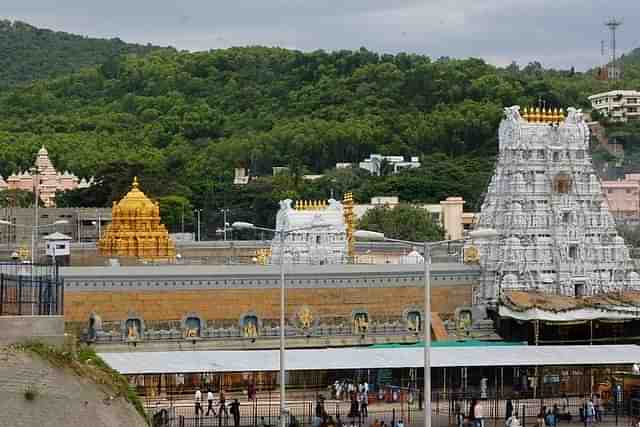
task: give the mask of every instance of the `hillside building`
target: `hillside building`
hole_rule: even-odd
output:
[[[597,111],[603,116],[618,122],[626,122],[630,120],[636,120],[640,119],[640,92],[633,90],[615,90],[589,96],[588,98],[591,103],[593,109]]]
[[[5,181],[0,175],[0,191],[5,190],[14,190],[37,191],[45,207],[55,207],[55,196],[56,192],[89,187],[93,182],[93,178],[88,181],[84,179],[80,180],[77,176],[67,171],[61,173],[56,170],[48,156],[48,152],[44,146],[38,152],[34,168],[30,171],[21,171],[16,174],[12,174]]]
[[[636,219],[640,218],[640,174],[625,174],[624,180],[602,181],[602,188],[604,196],[606,197],[609,210],[616,220],[624,221],[631,219]]]

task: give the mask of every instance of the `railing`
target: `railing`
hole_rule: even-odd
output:
[[[36,265],[16,263],[2,263],[0,267],[0,316],[45,315],[63,315],[63,281],[57,277],[57,267],[50,265]]]

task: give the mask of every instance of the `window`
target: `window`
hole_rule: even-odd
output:
[[[558,193],[562,193],[562,194],[570,192],[571,182],[571,177],[564,173],[560,173],[554,178],[553,187],[554,191]],[[556,154],[558,153],[554,153],[554,155]]]

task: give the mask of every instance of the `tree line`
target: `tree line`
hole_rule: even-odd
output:
[[[96,176],[97,187],[59,195],[60,206],[107,206],[126,192],[134,174],[139,176],[144,190],[152,197],[172,201],[166,206],[179,206],[176,196],[195,208],[203,209],[204,232],[212,233],[221,222],[219,209],[231,208],[236,218],[271,225],[280,198],[341,198],[342,192],[352,190],[357,201],[366,202],[374,195],[399,195],[402,201],[435,203],[447,196],[464,196],[469,209],[477,209],[492,172],[497,148],[497,128],[504,105],[535,105],[588,107],[588,94],[639,82],[634,78],[614,84],[596,79],[593,72],[546,70],[538,63],[497,68],[479,59],[432,58],[413,54],[382,55],[366,50],[307,53],[277,48],[245,47],[194,53],[160,50],[143,55],[120,55],[73,73],[0,92],[0,173],[4,176],[30,166],[40,145],[46,145],[56,167],[85,177]],[[334,171],[335,162],[359,162],[372,153],[421,157],[422,168],[374,178],[357,170]],[[244,186],[233,186],[233,169],[245,166],[256,178]],[[288,167],[288,175],[273,177],[271,170],[278,165]],[[312,182],[303,180],[304,174],[325,174],[324,178]],[[632,77],[634,64],[625,67]]]

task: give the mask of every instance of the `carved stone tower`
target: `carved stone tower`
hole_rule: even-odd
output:
[[[521,117],[518,106],[505,109],[505,117],[499,127],[499,154],[495,172],[482,207],[478,227],[496,229],[500,236],[498,240],[477,242],[482,270],[481,285],[476,294],[476,304],[494,305],[505,291],[527,291],[549,293],[568,296],[583,296],[622,290],[639,288],[640,282],[638,274],[632,271],[628,251],[623,240],[618,234],[602,193],[600,182],[593,168],[589,151],[589,130],[580,111],[570,108],[566,118],[561,110],[526,110]]]

